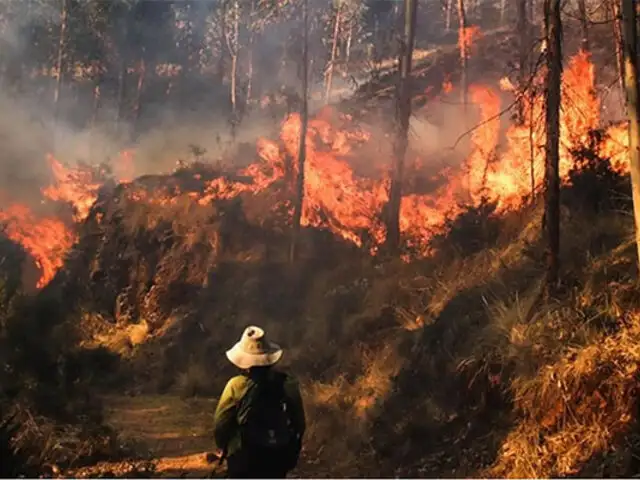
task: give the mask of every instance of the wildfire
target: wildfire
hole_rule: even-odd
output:
[[[469,89],[469,96],[479,113],[480,121],[471,134],[471,150],[465,162],[439,174],[447,177],[447,184],[427,194],[406,194],[402,200],[400,225],[403,238],[417,256],[429,255],[429,242],[434,233],[440,232],[448,215],[459,213],[461,200],[473,203],[485,198],[497,203],[498,212],[521,206],[524,198],[542,184],[544,171],[544,99],[541,94],[523,97],[523,122],[501,131],[500,113],[502,106],[500,92],[513,87],[507,79],[494,87],[473,85]],[[358,176],[351,167],[358,145],[369,140],[370,133],[354,128],[350,118],[326,108],[309,121],[306,146],[303,225],[326,228],[345,240],[367,248],[374,254],[385,238],[383,211],[388,199],[389,178],[367,178]],[[223,176],[204,184],[202,190],[187,193],[189,200],[205,205],[216,199],[227,199],[243,194],[258,194],[280,182],[277,188],[284,188],[287,169],[295,173],[298,152],[301,123],[299,115],[293,113],[283,122],[279,140],[260,139],[257,145],[258,161],[229,177]],[[588,141],[590,131],[599,127],[600,102],[594,91],[594,69],[587,53],[580,52],[569,61],[563,76],[561,115],[561,145],[560,174],[564,179],[574,164],[571,152]],[[73,245],[74,237],[62,222],[49,218],[36,218],[25,206],[14,205],[0,214],[0,222],[7,223],[7,235],[26,249],[39,264],[43,273],[38,286],[44,286],[62,265],[63,254]],[[77,223],[87,218],[100,186],[88,170],[67,168],[50,155],[49,160],[55,180],[53,185],[43,190],[44,197],[73,205]],[[610,128],[599,149],[601,155],[610,157],[616,169],[626,171],[627,133],[623,125]],[[148,193],[132,185],[128,192],[130,200],[165,204],[174,202],[182,193],[176,185],[162,192]],[[124,183],[133,179],[133,151],[124,151],[116,162],[113,173]],[[463,39],[467,46],[480,32],[474,27],[468,27]],[[409,152],[408,163],[425,161],[418,152]],[[442,87],[446,94],[452,87],[448,79]],[[202,181],[197,173],[193,180]],[[533,83],[541,84],[542,76]]]
[[[442,89],[443,93],[448,94],[452,92],[453,90],[453,85],[451,81],[449,76],[447,75],[444,80],[442,84]]]
[[[459,30],[458,42],[458,46],[460,50],[466,52],[466,55],[469,56],[469,51],[471,46],[481,37],[482,33],[478,26],[469,26]]]
[[[100,183],[94,183],[92,172],[82,169],[68,169],[61,163],[51,155],[48,155],[48,160],[52,170],[55,180],[55,184],[42,190],[43,195],[47,198],[54,201],[66,202],[70,204],[74,207],[74,220],[79,223],[86,218],[97,197],[97,192],[100,187]]]
[[[62,267],[65,254],[71,247],[75,240],[73,235],[62,221],[54,218],[37,218],[27,206],[19,204],[14,204],[6,209],[0,211],[0,223],[5,225],[4,233],[13,241],[21,245],[32,257],[42,272],[36,287],[41,288],[51,281],[58,269]]]

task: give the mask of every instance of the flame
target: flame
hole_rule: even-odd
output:
[[[458,41],[458,46],[461,51],[466,52],[466,55],[469,56],[469,51],[471,46],[481,37],[482,33],[478,26],[468,26],[459,30]]]
[[[540,93],[523,96],[523,123],[501,129],[500,111],[503,107],[500,92],[514,88],[507,78],[494,86],[474,85],[469,86],[470,100],[479,113],[478,124],[471,134],[469,154],[463,164],[432,172],[436,177],[448,179],[445,184],[427,193],[408,192],[402,198],[400,225],[403,238],[414,256],[430,255],[430,238],[442,231],[447,216],[459,213],[461,201],[476,203],[485,198],[496,203],[498,213],[520,207],[526,197],[539,188],[543,182],[545,153],[544,98]],[[305,201],[301,220],[303,225],[328,229],[340,238],[376,253],[386,236],[383,214],[388,199],[389,179],[387,174],[374,178],[357,175],[352,166],[360,145],[369,141],[371,133],[355,127],[350,117],[326,108],[309,120],[306,140]],[[258,160],[231,176],[221,176],[205,183],[201,191],[183,192],[173,184],[162,192],[148,193],[133,183],[126,188],[130,200],[164,205],[176,202],[181,195],[203,205],[217,199],[228,199],[243,194],[254,195],[271,188],[292,190],[289,173],[296,174],[301,120],[299,114],[292,114],[283,123],[279,139],[260,139],[257,144]],[[590,131],[599,128],[600,101],[594,90],[594,67],[587,53],[580,52],[569,60],[563,75],[560,123],[560,174],[564,181],[574,166],[572,151],[590,142]],[[0,222],[7,222],[7,234],[30,252],[44,272],[38,286],[44,286],[62,265],[63,253],[73,245],[74,236],[60,221],[49,218],[38,218],[24,206],[12,205],[6,212],[0,212]],[[50,155],[49,160],[55,180],[53,185],[43,190],[44,197],[74,205],[76,223],[85,220],[101,186],[88,169],[69,169]],[[628,135],[625,124],[607,128],[607,135],[598,147],[601,156],[610,157],[615,168],[622,172],[627,172]],[[134,162],[133,151],[126,150],[115,163],[114,173],[123,182],[132,182]],[[429,159],[421,158],[419,152],[409,151],[406,165],[426,164]],[[479,33],[477,27],[469,27],[462,36],[467,47]],[[544,78],[541,74],[533,80],[534,92],[541,92]],[[442,86],[445,92],[453,88],[447,78]],[[194,180],[202,182],[201,177],[195,173]],[[291,211],[291,204],[280,205]]]
[[[97,197],[97,193],[100,187],[100,183],[95,183],[91,172],[81,169],[68,169],[52,155],[48,155],[47,158],[51,167],[56,184],[45,188],[41,191],[45,197],[53,201],[67,202],[74,207],[74,221],[81,222],[88,216],[89,212]]]
[[[506,91],[510,91],[512,92],[518,90],[509,78],[505,76],[501,78],[499,82],[500,88],[501,90]]]
[[[446,75],[444,80],[442,84],[442,89],[443,93],[447,94],[452,92],[453,90],[453,84],[450,79],[450,75]]]
[[[0,223],[5,225],[4,233],[13,241],[21,245],[25,251],[30,254],[42,272],[37,284],[37,288],[42,288],[51,281],[58,269],[62,267],[65,255],[74,243],[75,238],[62,221],[54,218],[37,218],[27,206],[20,204],[13,204],[6,209],[0,211]]]

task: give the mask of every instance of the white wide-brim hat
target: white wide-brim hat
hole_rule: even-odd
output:
[[[256,326],[249,326],[244,331],[240,340],[230,349],[225,353],[230,362],[239,368],[244,369],[261,366],[270,366],[276,364],[282,357],[283,351],[279,345],[267,340],[264,330]]]

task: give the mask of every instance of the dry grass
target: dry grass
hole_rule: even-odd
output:
[[[344,376],[337,377],[331,383],[313,382],[308,385],[308,401],[314,405],[329,406],[340,406],[351,413],[358,420],[364,421],[376,414],[378,408],[390,392],[393,379],[402,370],[403,362],[392,345],[386,345],[376,350],[361,348],[360,352],[363,368],[362,373],[350,381]]]
[[[605,454],[619,442],[621,435],[628,434],[636,419],[640,357],[640,314],[632,313],[625,324],[620,324],[620,332],[612,336],[602,335],[594,339],[594,343],[586,347],[568,349],[557,362],[543,367],[534,378],[518,377],[512,383],[516,407],[523,420],[504,442],[497,462],[487,473],[491,476],[514,478],[544,478],[570,475],[580,473],[585,464],[597,454]]]
[[[626,239],[630,228],[628,222],[618,216],[593,220],[592,229],[586,228],[581,218],[568,219],[564,234],[565,268],[577,270],[565,272],[565,277],[577,279],[576,284],[562,300],[541,302],[539,281],[524,290],[516,290],[507,296],[482,294],[488,322],[473,339],[474,347],[459,365],[460,371],[470,373],[473,381],[479,377],[492,375],[513,402],[516,424],[503,441],[495,462],[481,473],[486,476],[513,478],[545,478],[572,475],[623,476],[629,473],[630,450],[624,446],[637,420],[637,389],[640,354],[640,307],[634,263],[633,242],[625,240],[617,247],[594,254],[593,242],[602,231]],[[512,259],[519,257],[514,244],[507,248]]]

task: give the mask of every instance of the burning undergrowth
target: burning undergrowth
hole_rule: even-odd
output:
[[[485,201],[492,203],[498,215],[521,207],[525,198],[537,190],[542,182],[544,149],[540,147],[545,134],[542,126],[543,98],[539,96],[524,104],[524,118],[531,119],[523,125],[514,125],[503,131],[500,121],[501,95],[494,88],[476,85],[469,90],[481,123],[471,133],[469,154],[461,165],[437,165],[435,160],[422,158],[420,151],[411,150],[408,160],[409,165],[424,165],[417,178],[408,178],[402,205],[400,223],[407,258],[422,258],[433,253],[431,238],[444,232],[447,219],[462,213],[465,205],[477,205]],[[305,167],[305,200],[302,221],[304,226],[322,229],[375,255],[385,239],[384,215],[388,189],[387,160],[381,162],[382,171],[377,177],[359,175],[351,165],[372,152],[364,147],[371,141],[371,134],[347,116],[326,108],[311,119],[307,136],[307,161]],[[259,221],[269,223],[272,217],[286,215],[284,226],[290,222],[292,207],[291,189],[295,173],[301,122],[295,113],[284,121],[279,140],[260,139],[256,147],[256,159],[240,171],[214,171],[213,167],[183,169],[172,176],[157,177],[124,184],[122,194],[140,213],[149,205],[173,208],[181,202],[204,206],[243,197],[271,198]],[[0,215],[9,236],[31,254],[43,271],[38,287],[45,286],[62,266],[64,255],[78,238],[75,226],[87,218],[108,175],[99,169],[67,168],[54,158],[49,158],[55,182],[41,192],[49,203],[72,205],[72,222],[56,217],[39,217],[24,204],[10,204]],[[572,58],[563,78],[564,97],[562,114],[561,175],[565,180],[573,166],[573,152],[587,145],[602,157],[611,158],[615,171],[624,171],[626,167],[620,156],[624,151],[624,128],[609,128],[595,145],[590,145],[592,131],[601,127],[598,122],[599,101],[594,92],[594,73],[588,55],[581,52]],[[135,154],[127,150],[116,165],[126,165],[135,160]],[[114,179],[122,183],[130,180],[121,167]]]
[[[474,468],[494,462],[501,444],[505,476],[522,472],[509,457],[518,439],[503,436],[509,425],[499,422],[515,397],[524,418],[521,428],[529,428],[527,404],[548,383],[544,365],[557,365],[567,380],[574,380],[562,359],[569,351],[546,340],[556,334],[548,325],[528,329],[517,314],[499,328],[494,311],[499,299],[531,295],[541,277],[540,212],[531,196],[539,190],[543,173],[542,97],[525,104],[525,117],[536,121],[500,129],[501,94],[495,88],[474,85],[470,93],[482,122],[472,133],[470,153],[463,164],[427,169],[428,187],[411,178],[402,206],[401,229],[405,240],[404,261],[388,262],[375,257],[385,236],[382,217],[387,199],[388,176],[359,175],[353,165],[372,135],[344,115],[325,109],[311,120],[308,139],[301,261],[292,266],[287,261],[300,118],[294,114],[283,122],[280,138],[259,140],[255,159],[240,171],[207,164],[184,166],[171,174],[131,178],[88,169],[71,169],[51,158],[55,182],[41,193],[51,202],[69,206],[65,216],[44,217],[17,203],[0,212],[6,236],[34,258],[42,269],[41,292],[63,291],[65,315],[78,321],[83,345],[97,350],[99,345],[119,354],[121,378],[132,391],[182,390],[187,393],[218,393],[227,367],[221,351],[234,341],[242,324],[261,323],[287,347],[287,362],[305,381],[311,419],[308,464],[331,457],[336,475],[397,474],[396,465],[404,465],[403,476],[424,475],[435,461],[441,471],[462,466],[465,454],[484,442],[482,458],[469,459]],[[587,184],[618,190],[627,166],[621,161],[625,140],[622,127],[608,128],[597,135],[599,103],[593,91],[593,66],[583,52],[571,59],[564,77],[561,166],[569,212],[563,214],[564,259],[578,290],[599,289],[606,283],[587,270],[623,236],[619,217],[611,215],[595,230],[593,212],[619,207],[595,201],[584,206],[593,211],[577,213],[581,198],[606,198],[578,195]],[[536,474],[567,473],[582,466],[589,455],[577,455],[569,469],[557,465],[535,468]],[[453,443],[462,451],[451,459],[430,459],[428,453]],[[523,394],[518,366],[533,366],[530,378],[542,379]],[[337,441],[328,441],[347,426],[354,432]],[[409,162],[433,165],[412,150]],[[591,298],[580,314],[606,303]],[[423,412],[426,419],[407,418],[406,411]],[[480,332],[490,340],[476,345]],[[514,365],[518,353],[527,360]],[[113,376],[105,373],[103,389]],[[535,357],[537,347],[547,356]],[[424,385],[439,387],[425,393]],[[344,451],[360,454],[359,461]]]

